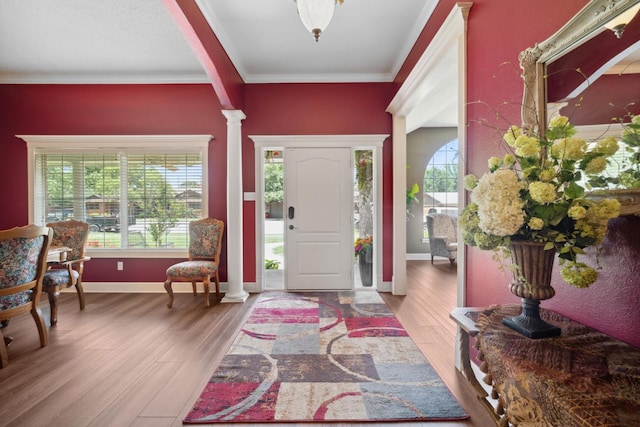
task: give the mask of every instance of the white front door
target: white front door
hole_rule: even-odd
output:
[[[289,148],[284,150],[285,200],[284,210],[285,230],[286,288],[290,290],[348,290],[353,288],[352,272],[353,264],[353,183],[350,148]]]

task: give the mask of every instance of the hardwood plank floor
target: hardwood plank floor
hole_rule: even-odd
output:
[[[166,309],[166,294],[86,294],[87,308],[80,312],[75,294],[62,294],[57,326],[50,329],[49,345],[39,349],[38,334],[32,318],[26,315],[13,319],[2,332],[15,338],[9,349],[9,366],[0,370],[0,426],[137,426],[182,426],[181,420],[194,403],[259,296],[252,294],[245,304],[218,304],[208,309],[202,308],[202,295],[176,294],[173,310]],[[454,367],[454,340],[456,329],[448,314],[456,305],[456,269],[443,259],[432,266],[429,261],[408,261],[408,294],[402,297],[384,293],[383,298],[471,417],[464,422],[411,423],[393,423],[404,426],[452,427],[457,426],[492,426],[492,421],[475,396],[473,389]],[[48,304],[45,300],[41,306],[48,320]],[[349,427],[382,425],[348,423]],[[313,424],[318,426],[339,424]]]

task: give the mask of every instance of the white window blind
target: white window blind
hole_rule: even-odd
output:
[[[90,223],[90,232],[87,245],[90,250],[167,250],[188,248],[188,222],[207,216],[207,146],[200,137],[197,142],[176,147],[160,137],[154,144],[153,137],[146,137],[138,146],[134,137],[121,137],[129,142],[127,146],[112,140],[97,147],[90,142],[80,145],[72,136],[66,145],[62,140],[45,143],[37,137],[21,137],[28,142],[33,162],[33,185],[33,223],[41,224],[73,218]]]

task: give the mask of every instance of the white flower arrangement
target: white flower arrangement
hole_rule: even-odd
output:
[[[574,136],[576,132],[567,117],[561,116],[551,121],[548,129],[541,135],[512,125],[503,137],[508,153],[502,157],[493,157],[488,160],[489,171],[479,179],[473,175],[465,176],[464,185],[471,192],[470,201],[459,217],[463,240],[467,244],[485,250],[493,250],[501,257],[509,257],[509,245],[512,240],[524,240],[545,243],[545,250],[555,249],[560,259],[561,275],[564,281],[576,287],[587,287],[597,279],[597,270],[577,260],[579,256],[585,254],[583,248],[600,245],[606,233],[608,220],[619,216],[620,204],[616,199],[604,199],[596,201],[585,198],[586,189],[580,184],[584,175],[590,179],[596,177],[606,168],[608,158],[618,150],[616,138],[606,138],[592,144]]]

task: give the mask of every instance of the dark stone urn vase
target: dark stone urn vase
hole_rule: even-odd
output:
[[[364,287],[371,287],[373,283],[373,262],[372,249],[365,249],[358,255],[359,261],[359,269],[361,281]]]
[[[556,294],[550,283],[556,251],[554,249],[544,250],[545,243],[525,241],[512,241],[510,247],[512,262],[517,268],[513,271],[514,278],[510,286],[511,292],[522,299],[522,311],[520,315],[503,319],[505,325],[530,338],[544,338],[558,336],[561,332],[560,328],[546,322],[540,318],[539,305],[541,300],[550,299]]]

